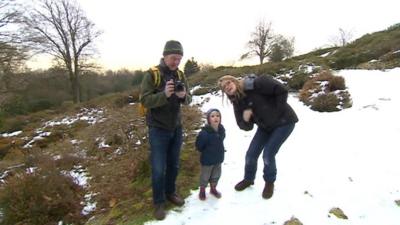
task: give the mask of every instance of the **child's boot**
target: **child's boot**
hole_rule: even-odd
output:
[[[216,186],[216,184],[210,184],[211,187],[210,192],[212,195],[213,195],[217,198],[221,198],[221,193],[217,191]]]
[[[200,187],[199,195],[199,199],[201,200],[205,200],[206,198],[206,194],[205,187]]]

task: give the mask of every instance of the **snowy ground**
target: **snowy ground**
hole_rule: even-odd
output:
[[[198,190],[194,190],[184,206],[169,211],[165,221],[149,221],[146,225],[218,225],[240,224],[257,225],[282,224],[293,216],[297,218],[305,225],[329,225],[333,224],[372,225],[382,224],[389,225],[400,225],[400,207],[394,202],[400,199],[400,169],[398,165],[400,158],[400,94],[398,90],[400,83],[400,68],[386,71],[342,70],[337,74],[344,77],[353,99],[353,107],[340,112],[330,113],[320,113],[312,111],[305,106],[294,96],[289,96],[289,102],[296,112],[300,120],[292,134],[283,146],[277,156],[278,174],[273,198],[265,201],[261,196],[264,183],[262,179],[262,162],[260,158],[258,171],[254,186],[241,192],[234,191],[234,185],[243,178],[244,156],[254,131],[246,132],[239,130],[235,122],[231,104],[222,103],[221,97],[208,95],[203,97],[210,97],[210,101],[202,106],[203,111],[215,106],[222,111],[222,120],[227,132],[225,146],[227,150],[221,179],[218,187],[222,194],[221,200],[208,195],[206,201],[199,201]],[[335,207],[341,208],[349,220],[339,219],[328,212]],[[198,98],[194,101],[202,101]]]

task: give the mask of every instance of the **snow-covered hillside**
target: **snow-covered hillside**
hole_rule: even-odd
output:
[[[275,185],[275,193],[271,200],[262,199],[261,194],[264,184],[262,177],[262,164],[261,157],[255,185],[241,192],[234,191],[234,185],[243,178],[244,164],[244,156],[254,131],[246,132],[239,130],[234,119],[232,106],[222,100],[220,95],[208,95],[195,98],[196,103],[209,99],[202,107],[203,112],[212,107],[218,107],[222,113],[222,121],[227,131],[225,146],[227,150],[219,187],[222,194],[221,200],[208,195],[206,201],[199,201],[198,190],[193,190],[192,195],[187,198],[185,206],[169,211],[164,221],[151,221],[146,224],[182,225],[246,224],[250,225],[283,224],[294,216],[304,224],[311,225],[331,224],[374,225],[380,224],[391,225],[400,225],[400,169],[398,165],[400,157],[400,93],[398,89],[400,82],[400,68],[386,71],[341,70],[337,74],[344,77],[353,99],[353,107],[339,112],[323,113],[312,111],[301,103],[294,94],[289,97],[289,102],[296,112],[300,120],[292,134],[283,146],[277,156],[278,175]],[[341,219],[328,212],[333,208],[340,208],[349,219]]]

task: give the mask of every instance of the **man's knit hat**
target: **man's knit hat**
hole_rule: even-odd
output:
[[[221,114],[219,110],[215,108],[212,108],[210,109],[206,112],[207,123],[210,124],[210,121],[209,120],[212,112],[218,112],[220,115],[221,118]]]
[[[178,54],[183,56],[183,48],[180,42],[174,40],[170,40],[168,41],[167,41],[164,48],[163,55],[164,56],[172,54]]]

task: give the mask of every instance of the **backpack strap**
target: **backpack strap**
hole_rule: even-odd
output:
[[[153,79],[155,87],[158,87],[161,83],[161,75],[160,71],[158,67],[154,66],[155,67],[150,68],[150,70],[149,70],[153,77]],[[185,81],[186,79],[184,72],[178,69],[177,71],[178,79],[182,81]]]
[[[249,74],[251,75],[247,75],[244,79],[244,90],[254,90],[254,80],[258,77],[254,74]]]
[[[178,77],[178,79],[185,82],[186,84],[186,80],[187,80],[185,75],[184,72],[178,69],[177,71]]]
[[[161,83],[161,78],[160,69],[159,71],[158,67],[152,67],[150,70],[153,77],[153,79],[155,87],[158,87]]]
[[[152,76],[154,82],[154,86],[157,88],[160,85],[161,81],[161,77],[160,72],[158,68],[158,67],[155,66],[151,68],[150,67],[149,72]],[[138,110],[140,116],[145,116],[147,113],[148,109],[141,103],[139,103]],[[139,98],[141,101],[142,96],[140,94]]]
[[[182,71],[178,69],[177,72],[179,81],[180,80],[185,80],[186,78],[183,72],[184,71]]]

